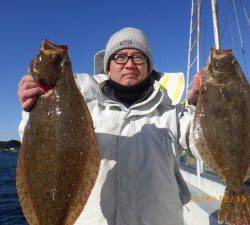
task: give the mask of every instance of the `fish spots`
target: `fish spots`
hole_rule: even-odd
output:
[[[56,107],[55,110],[56,115],[58,116],[62,114],[62,112],[60,108],[58,107]]]
[[[91,117],[85,102],[74,81],[70,61],[66,51],[61,51],[61,46],[54,45],[45,41],[42,45],[37,57],[32,62],[30,70],[33,76],[35,71],[36,80],[42,81],[45,88],[54,87],[53,89],[47,90],[45,94],[39,96],[35,105],[30,113],[29,120],[25,130],[18,162],[17,173],[17,189],[23,211],[27,220],[30,225],[73,225],[83,209],[93,187],[99,170],[100,162],[100,157]],[[60,58],[54,55],[60,53]],[[59,62],[61,57],[63,63]]]
[[[226,194],[228,201],[222,203],[219,215],[219,220],[221,223],[225,222],[228,224],[235,224],[236,218],[241,218],[246,221],[250,216],[250,199],[244,188],[244,178],[249,168],[250,150],[249,152],[250,141],[249,136],[250,116],[250,90],[249,85],[245,78],[239,65],[233,55],[231,51],[225,50],[213,50],[211,54],[211,62],[208,66],[205,83],[202,88],[207,91],[201,90],[201,94],[198,101],[195,113],[193,131],[194,142],[197,149],[205,163],[210,169],[223,178],[227,182]],[[235,196],[236,191],[238,196],[248,196],[246,203],[242,204],[242,201],[237,201]]]
[[[54,89],[51,89],[49,90],[42,95],[40,96],[43,98],[47,98],[52,94],[53,90]]]
[[[57,189],[56,188],[52,188],[51,193],[52,201],[55,201],[55,197],[57,192]]]
[[[221,101],[224,102],[225,100],[225,102],[233,100],[234,94],[233,92],[232,94],[232,91],[224,89],[220,88],[222,89],[219,89],[219,91],[221,95]]]
[[[236,153],[236,149],[232,148],[230,150],[232,154],[235,154]]]

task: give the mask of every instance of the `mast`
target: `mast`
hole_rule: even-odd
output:
[[[186,84],[185,97],[186,99],[185,104],[188,105],[187,97],[189,89],[192,84],[192,82],[190,82],[190,75],[195,73],[199,71],[200,67],[199,65],[200,59],[200,40],[201,10],[201,0],[192,0],[191,10],[190,23],[189,45],[188,54],[188,62],[187,69]],[[197,179],[198,185],[199,187],[201,183],[200,181],[201,175],[203,168],[203,163],[198,160],[196,160],[196,165]],[[195,65],[196,63],[196,68],[194,67]]]
[[[219,24],[218,19],[218,4],[217,0],[211,0],[212,9],[213,23],[214,32],[215,46],[216,49],[221,49],[220,36]]]
[[[199,60],[200,36],[200,22],[201,12],[200,14],[201,6],[201,0],[192,0],[191,10],[190,23],[189,43],[188,56],[187,74],[186,77],[186,88],[185,93],[186,103],[187,105],[187,96],[189,89],[191,85],[190,80],[190,75],[195,72],[199,71]],[[193,68],[196,63],[196,69],[194,72]]]

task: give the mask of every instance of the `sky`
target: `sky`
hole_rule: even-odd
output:
[[[151,45],[154,64],[155,69],[161,72],[182,72],[186,74],[188,51],[191,0],[137,0],[131,0],[121,1],[117,0],[101,1],[93,0],[89,1],[71,0],[50,1],[4,0],[0,2],[0,41],[1,45],[0,58],[0,141],[6,141],[12,139],[19,139],[18,126],[21,119],[21,109],[17,96],[17,86],[22,76],[26,74],[31,60],[37,53],[41,42],[47,37],[55,43],[68,45],[74,72],[93,74],[93,61],[95,53],[105,48],[107,41],[113,33],[125,27],[137,27],[145,32]],[[223,31],[222,42],[222,48],[232,48],[242,68],[246,72],[234,15],[231,6],[229,12],[233,36],[231,37],[230,27],[227,18],[227,10],[230,5],[228,0],[219,0],[220,27]],[[210,49],[214,43],[211,14],[210,0],[203,0],[201,26],[200,68],[204,66],[207,60]],[[243,42],[245,47],[248,76],[249,81],[250,67],[250,27],[247,23],[240,4],[240,0],[235,0]],[[249,16],[250,16],[250,1],[242,0]]]

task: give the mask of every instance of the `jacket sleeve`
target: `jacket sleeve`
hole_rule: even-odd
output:
[[[178,115],[179,121],[178,125],[179,135],[179,143],[181,146],[181,148],[189,150],[196,159],[200,161],[203,161],[196,148],[194,144],[193,135],[193,122],[194,118],[195,106],[191,105],[188,105],[186,108],[183,103],[182,105],[178,105],[178,109],[179,117]]]
[[[21,142],[22,142],[22,140],[24,132],[29,116],[29,112],[22,111],[22,119],[19,125],[18,129]]]
[[[87,103],[95,99],[95,98],[98,94],[98,83],[95,78],[95,76],[89,76],[88,74],[84,74],[76,73],[78,74],[74,74],[75,81],[77,85],[77,86],[84,98]]]
[[[85,101],[88,102],[92,100],[93,100],[96,90],[97,84],[92,77],[87,74],[74,74],[74,78],[77,86],[80,91],[84,97]],[[22,111],[22,119],[20,123],[18,128],[20,139],[21,140],[22,140],[25,128],[27,124],[29,116],[29,112]]]

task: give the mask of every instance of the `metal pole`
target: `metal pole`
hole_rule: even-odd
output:
[[[221,48],[220,41],[220,35],[218,19],[218,4],[217,0],[211,0],[212,9],[213,23],[214,31],[215,47],[216,49],[220,49]]]
[[[200,24],[201,14],[201,0],[198,0],[197,18],[197,68],[196,68],[198,73],[199,69],[199,56],[200,50],[199,52],[200,46],[200,26],[201,22]],[[198,183],[200,186],[201,175],[201,171],[200,164],[199,160],[196,159],[196,168]]]
[[[198,25],[197,23],[197,72],[199,71],[200,67],[200,62],[199,58],[200,54],[199,55],[200,51],[200,33],[201,17],[201,0],[198,0],[198,8],[197,21]]]
[[[189,66],[191,57],[191,50],[192,34],[192,30],[193,20],[194,4],[194,0],[192,0],[191,13],[190,30],[189,43],[188,58],[187,72],[186,85],[185,95],[186,99],[185,105],[189,104],[187,102],[187,97],[189,85],[190,74],[190,70]]]
[[[200,164],[199,160],[196,159],[196,167],[197,177],[197,181],[198,187],[201,187],[201,173],[200,175],[201,171]]]

